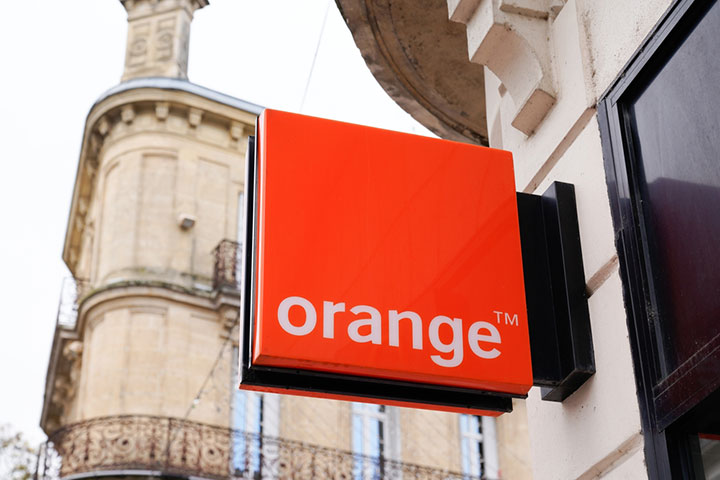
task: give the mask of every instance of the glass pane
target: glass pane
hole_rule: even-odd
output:
[[[473,450],[471,447],[472,441],[467,437],[470,430],[469,422],[470,416],[465,414],[459,414],[460,429],[461,457],[461,463],[462,473],[467,474],[471,473],[470,455]]]
[[[352,404],[352,431],[353,451],[356,455],[353,470],[353,478],[357,480],[370,480],[383,478],[383,453],[385,433],[384,429],[385,407],[381,405],[357,403]]]
[[[720,480],[720,436],[713,436],[700,434],[700,447],[705,477],[706,480]]]
[[[474,415],[469,417],[470,425],[470,432],[475,433],[473,434],[481,433],[481,431],[479,417]]]
[[[460,414],[459,417],[461,434],[465,434],[469,433],[469,417],[471,416],[464,414]]]
[[[354,415],[353,418],[352,434],[353,442],[353,452],[357,454],[364,454],[363,435],[363,421],[362,417],[358,415]]]
[[[368,430],[366,439],[368,447],[367,454],[374,457],[379,457],[380,453],[380,423],[377,419],[371,418],[368,421]]]
[[[246,392],[240,390],[235,386],[234,382],[237,377],[237,365],[238,349],[236,346],[233,351],[233,356],[231,380],[231,384],[233,393],[232,422],[233,433],[232,438],[232,470],[237,476],[245,470],[245,456],[247,445],[245,433]]]
[[[704,346],[720,345],[720,256],[717,251],[720,234],[720,122],[720,83],[709,79],[720,79],[720,57],[717,52],[720,23],[720,4],[715,4],[644,90],[638,94],[630,110],[633,132],[633,142],[639,161],[637,173],[644,232],[651,262],[649,278],[654,308],[650,313],[653,324],[656,316],[661,329],[658,339],[664,354],[660,359],[664,377],[695,355]]]

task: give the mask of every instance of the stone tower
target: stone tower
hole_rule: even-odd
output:
[[[325,478],[475,478],[473,474],[499,475],[494,421],[454,414],[236,391],[233,373],[237,348],[237,317],[241,300],[235,264],[243,246],[237,243],[243,192],[245,151],[261,107],[187,82],[189,27],[195,10],[207,6],[208,0],[120,0],[128,13],[127,51],[122,82],[99,97],[87,117],[62,257],[73,276],[72,289],[61,305],[49,363],[41,425],[50,438],[41,465],[41,478],[74,476],[124,478],[139,475],[212,478]]]
[[[232,342],[227,342],[240,300],[232,271],[238,227],[238,205],[243,192],[244,160],[248,134],[252,134],[259,106],[187,82],[187,64],[190,24],[194,11],[207,5],[207,0],[122,0],[128,14],[128,44],[122,83],[103,94],[91,108],[86,124],[62,257],[77,283],[76,312],[60,315],[51,353],[41,425],[62,457],[62,474],[87,473],[137,465],[143,470],[182,470],[215,473],[228,454],[227,430],[230,425],[230,373],[232,362]],[[184,458],[179,452],[201,436],[219,446],[202,458]],[[229,261],[226,277],[214,277],[216,260],[225,254]],[[212,370],[212,381],[202,390],[203,383]],[[74,456],[81,447],[87,455]]]

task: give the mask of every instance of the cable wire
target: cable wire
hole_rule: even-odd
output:
[[[330,7],[332,0],[329,0],[327,3],[321,27],[312,61],[311,66],[306,83],[304,91],[299,110],[302,113],[304,106],[309,89],[312,78],[315,68],[316,62],[318,55],[324,32]]]

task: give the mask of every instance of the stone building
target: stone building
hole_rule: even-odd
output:
[[[554,180],[572,183],[575,187],[596,368],[594,376],[562,403],[544,402],[535,387],[527,400],[532,475],[538,479],[720,478],[720,307],[717,242],[720,231],[720,172],[719,57],[720,5],[714,0],[427,0],[421,4],[408,0],[337,0],[357,44],[375,77],[400,106],[441,137],[490,145],[513,152],[518,192],[542,194]]]
[[[62,258],[73,275],[61,305],[49,363],[41,424],[49,439],[39,469],[42,478],[120,478],[162,476],[177,478],[528,478],[528,446],[523,402],[516,404],[516,414],[494,419],[427,411],[236,391],[234,376],[237,352],[237,326],[240,297],[235,265],[243,246],[237,242],[243,191],[245,151],[261,107],[190,83],[187,78],[189,32],[194,11],[208,5],[208,0],[121,0],[128,13],[127,53],[121,83],[107,91],[93,105],[87,117]]]

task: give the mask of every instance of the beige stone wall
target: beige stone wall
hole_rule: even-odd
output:
[[[400,412],[400,431],[401,437],[400,444],[402,460],[411,463],[456,471],[461,471],[460,456],[460,439],[459,422],[457,414],[426,410],[402,408]]]
[[[167,118],[159,119],[152,105],[133,106],[132,121],[118,121],[109,129],[99,156],[98,182],[94,192],[95,205],[87,222],[92,225],[92,234],[86,236],[81,255],[81,276],[85,275],[96,285],[120,280],[155,279],[192,287],[197,280],[206,284],[212,275],[213,262],[212,249],[224,238],[235,239],[237,235],[238,198],[243,189],[244,163],[243,145],[227,149],[229,135],[222,125],[207,120],[194,127],[187,120],[186,113],[171,110]],[[181,216],[195,219],[195,225],[185,230],[180,225]]]
[[[224,329],[210,301],[200,302],[183,294],[174,294],[146,287],[103,292],[91,300],[85,311],[85,328],[82,371],[73,417],[68,421],[78,421],[98,417],[125,414],[136,414],[183,418],[190,408],[189,420],[229,427],[229,382],[232,351],[229,345],[200,401],[194,406],[193,401],[206,377],[211,370],[224,342]]]
[[[500,473],[500,478],[512,480],[533,479],[530,461],[530,447],[526,406],[526,402],[521,400],[513,400],[513,413],[501,415],[496,421],[497,431],[498,457]]]
[[[57,400],[65,405],[62,424],[106,415],[139,414],[179,417],[215,425],[230,426],[232,342],[226,342],[228,325],[237,315],[233,306],[227,313],[211,292],[214,263],[213,250],[221,240],[237,238],[238,200],[243,188],[247,136],[253,132],[254,115],[182,91],[132,90],[108,97],[95,106],[89,116],[69,226],[66,256],[76,277],[87,281],[78,320],[78,359],[72,364],[79,373],[72,378],[71,395]],[[199,401],[192,404],[223,346],[225,351]],[[180,218],[193,218],[192,228],[181,228]],[[145,286],[118,286],[117,282],[140,283]]]
[[[348,451],[352,450],[351,429],[351,404],[348,402],[287,395],[280,398],[280,409],[279,432],[280,437],[289,439]]]
[[[151,88],[130,90],[108,97],[94,107],[89,114],[63,257],[76,276],[96,283],[129,278],[153,278],[193,286],[193,275],[207,280],[212,270],[211,251],[223,238],[236,238],[238,196],[243,191],[245,153],[248,137],[254,130],[255,115],[187,92]],[[195,225],[188,229],[180,228],[180,216],[196,219]]]
[[[666,0],[649,0],[640,2],[569,0],[554,18],[548,19],[548,42],[552,65],[556,102],[530,136],[520,132],[510,124],[518,106],[494,74],[486,68],[486,90],[491,146],[512,150],[515,159],[517,189],[539,195],[554,181],[569,182],[575,186],[597,372],[585,385],[561,404],[541,401],[537,388],[531,390],[527,405],[534,477],[540,479],[573,478],[645,478],[647,473],[643,466],[642,437],[630,348],[616,254],[595,105],[599,96],[610,84],[670,3]]]

